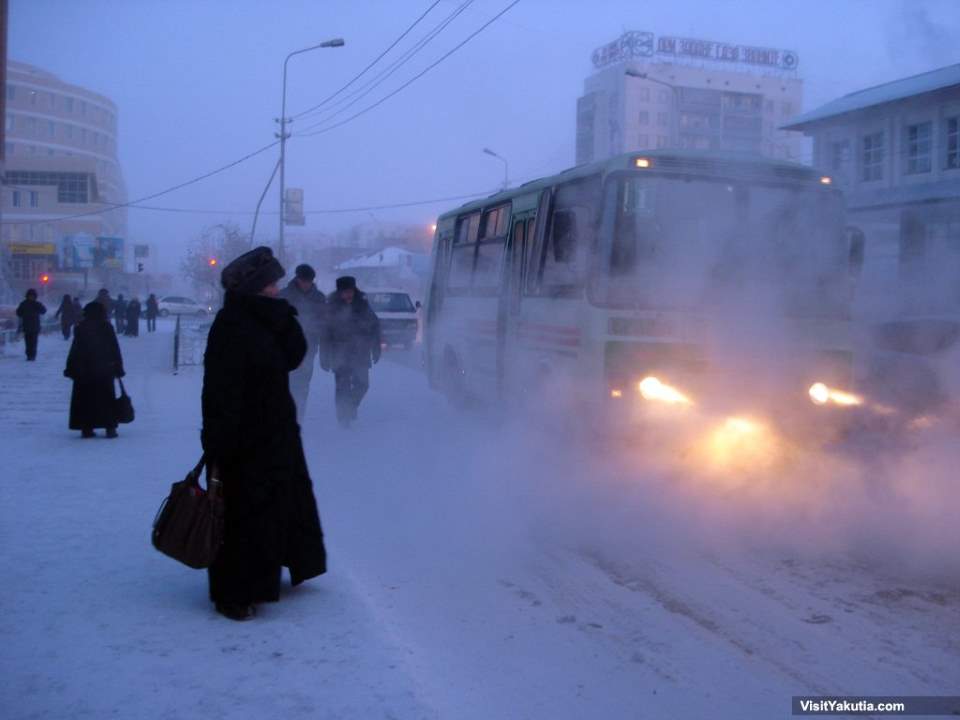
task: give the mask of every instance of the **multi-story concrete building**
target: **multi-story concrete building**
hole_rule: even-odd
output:
[[[578,165],[629,151],[668,147],[711,149],[761,154],[773,158],[800,161],[804,141],[801,134],[780,129],[780,125],[801,110],[804,84],[797,74],[798,56],[795,52],[657,35],[649,32],[627,32],[617,40],[596,50],[591,57],[595,72],[586,79],[584,95],[578,99],[576,157]]]
[[[127,202],[126,190],[117,154],[117,109],[113,102],[98,93],[64,82],[43,70],[18,62],[8,62],[6,75],[5,152],[6,164],[2,192],[2,225],[0,243],[7,276],[15,288],[36,284],[39,277],[48,274],[57,281],[51,286],[70,285],[82,272],[91,268],[120,272],[129,264],[125,247],[127,217],[125,208],[104,212],[109,205]]]

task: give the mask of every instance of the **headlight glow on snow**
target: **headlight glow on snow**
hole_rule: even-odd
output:
[[[758,469],[773,463],[779,455],[780,444],[774,432],[762,422],[744,417],[728,417],[713,429],[708,436],[706,446],[707,456],[712,465],[722,468],[740,467]]]

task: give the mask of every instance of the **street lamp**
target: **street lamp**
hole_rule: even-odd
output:
[[[278,259],[282,264],[284,256],[284,225],[285,221],[284,212],[285,170],[285,142],[289,136],[286,131],[286,124],[291,121],[286,118],[286,99],[287,65],[289,61],[293,56],[321,48],[341,47],[345,44],[343,38],[335,38],[316,45],[301,49],[288,54],[283,63],[282,102],[281,116],[278,120],[280,127],[279,137],[280,141],[280,158],[279,162],[280,178],[280,215],[279,226]]]
[[[672,104],[673,108],[672,113],[671,129],[672,141],[674,147],[679,147],[679,111],[677,97],[677,90],[676,86],[670,83],[651,76],[645,72],[641,72],[628,68],[624,71],[626,76],[645,80],[662,85],[670,89],[672,94]]]
[[[482,152],[498,159],[504,164],[504,179],[503,188],[504,190],[509,187],[508,172],[508,164],[506,159],[497,153],[492,150],[488,148],[483,148]]]

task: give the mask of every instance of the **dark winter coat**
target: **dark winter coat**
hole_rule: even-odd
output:
[[[146,300],[146,318],[149,320],[156,319],[159,314],[158,302],[155,297],[152,296]]]
[[[295,279],[281,291],[280,296],[296,308],[299,322],[308,342],[308,356],[312,357],[322,337],[324,330],[326,297],[314,284],[305,292],[300,289]]]
[[[59,318],[62,326],[65,328],[72,327],[79,319],[76,315],[76,306],[70,297],[64,299],[54,316],[55,319]]]
[[[45,306],[35,299],[28,298],[22,301],[16,309],[16,314],[20,321],[21,331],[25,334],[38,334],[41,329],[41,316],[46,314],[47,310]]]
[[[113,300],[106,291],[99,291],[95,300],[97,302],[101,304],[105,311],[108,318],[113,317],[114,304]]]
[[[124,322],[126,317],[128,302],[119,298],[113,302],[114,317]]]
[[[138,300],[134,299],[127,303],[126,312],[126,334],[132,336],[137,336],[139,331],[139,323],[142,310],[142,306]]]
[[[115,405],[115,379],[124,376],[123,361],[115,332],[99,302],[89,303],[84,312],[84,318],[76,327],[64,375],[73,380],[73,388],[70,411],[70,429],[77,430],[116,427],[117,423]]]
[[[293,585],[327,571],[322,531],[302,446],[294,401],[289,390],[288,373],[298,367],[306,354],[306,342],[294,309],[285,300],[228,292],[209,333],[204,361],[202,442],[207,461],[218,467],[225,500],[225,542],[210,572],[210,594],[213,601],[243,604],[278,599],[280,566],[289,567]]]
[[[352,303],[345,303],[336,292],[329,297],[327,308],[322,362],[325,367],[335,370],[350,368],[370,368],[373,362],[379,361],[381,349],[381,337],[379,320],[361,291],[356,292]]]

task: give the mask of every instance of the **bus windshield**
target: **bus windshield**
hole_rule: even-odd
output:
[[[595,301],[605,305],[644,308],[704,308],[729,299],[777,301],[787,314],[797,316],[845,315],[849,303],[848,256],[844,234],[842,201],[839,194],[815,188],[713,179],[682,179],[632,175],[619,177],[607,184],[600,238],[600,257],[593,280]]]

